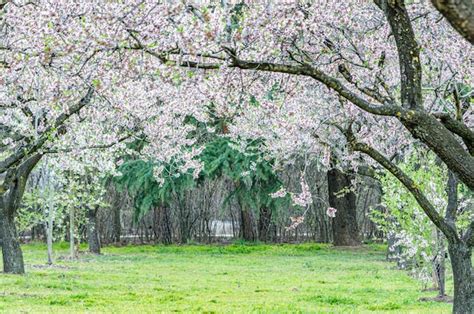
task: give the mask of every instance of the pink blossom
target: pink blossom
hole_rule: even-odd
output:
[[[337,210],[337,209],[332,207],[328,207],[327,211],[326,212],[327,215],[332,218],[335,218]]]
[[[288,192],[286,190],[283,186],[282,188],[281,188],[277,191],[273,193],[270,194],[270,197],[273,198],[281,198],[286,196]]]

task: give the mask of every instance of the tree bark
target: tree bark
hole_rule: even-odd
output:
[[[72,207],[69,214],[69,234],[70,258],[75,260],[76,256],[75,237],[75,209],[76,208]]]
[[[20,274],[24,274],[25,272],[23,257],[22,251],[21,250],[13,215],[5,214],[3,210],[0,213],[0,236],[2,239],[3,267],[5,273]]]
[[[120,218],[121,212],[121,206],[120,206],[117,201],[114,208],[113,225],[113,241],[119,243],[121,239],[121,216]],[[116,196],[118,199],[118,196],[116,192]]]
[[[436,8],[448,21],[456,31],[472,44],[474,45],[474,2],[471,0],[433,0],[431,1]]]
[[[156,236],[159,242],[163,244],[168,245],[172,243],[172,235],[171,220],[169,210],[167,206],[162,206],[155,209],[155,218],[156,232]]]
[[[357,226],[356,205],[356,197],[353,191],[350,190],[351,180],[354,175],[344,173],[337,169],[332,169],[327,173],[329,197],[329,202],[330,206],[337,209],[337,213],[333,221],[333,238],[335,246],[356,246],[360,245],[358,225]]]
[[[25,270],[24,265],[23,256],[18,238],[15,222],[15,216],[24,194],[26,184],[28,177],[32,170],[42,157],[39,153],[28,159],[16,168],[13,168],[7,171],[4,182],[0,186],[0,237],[2,241],[3,267],[5,273],[24,274]]]
[[[241,238],[246,241],[252,242],[256,240],[256,233],[254,228],[253,217],[253,216],[250,210],[246,209],[241,209],[240,234]]]
[[[46,225],[46,236],[48,260],[48,264],[51,265],[53,264],[53,233],[54,221],[52,212],[53,210],[50,206],[49,208],[48,217],[48,221]]]
[[[454,286],[454,294],[453,313],[457,314],[474,313],[474,275],[472,267],[472,262],[471,258],[472,254],[472,247],[470,247],[465,243],[460,241],[456,243],[449,242],[448,247],[453,272]]]
[[[271,222],[272,214],[272,210],[269,208],[265,207],[261,207],[260,210],[258,224],[258,236],[260,241],[265,242],[269,241]]]
[[[444,238],[440,230],[438,229],[435,230],[437,242],[437,248],[436,257],[434,261],[434,272],[435,282],[437,286],[438,291],[438,295],[440,298],[445,297],[446,293],[445,292],[445,275],[446,271],[445,264],[445,253],[446,255],[444,244]]]
[[[87,235],[89,248],[89,252],[95,254],[100,254],[101,252],[100,238],[99,235],[97,221],[97,214],[98,208],[89,208],[87,212],[87,219],[88,217],[87,226]]]

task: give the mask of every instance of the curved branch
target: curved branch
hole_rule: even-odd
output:
[[[444,16],[455,30],[469,42],[474,45],[474,2],[471,0],[431,0],[436,9]]]
[[[392,104],[376,105],[366,100],[350,90],[340,81],[317,68],[306,64],[295,65],[291,64],[264,62],[257,62],[238,59],[233,52],[226,48],[226,52],[230,55],[232,62],[230,67],[236,67],[241,69],[245,69],[288,74],[307,76],[312,78],[322,83],[327,87],[337,92],[341,96],[348,100],[360,108],[370,113],[377,115],[390,116],[394,116],[402,110],[398,105]]]
[[[433,115],[440,120],[447,129],[461,137],[463,141],[466,145],[471,155],[474,155],[474,132],[462,122],[457,120],[453,118],[447,113],[434,113]]]
[[[70,117],[80,111],[84,107],[89,104],[92,98],[94,91],[92,88],[89,88],[86,95],[76,104],[72,105],[67,111],[63,113],[48,127],[45,130],[37,140],[25,146],[19,148],[12,154],[2,161],[0,163],[0,173],[7,171],[11,167],[13,167],[21,162],[24,158],[32,155],[38,151],[49,139],[52,131],[63,125]]]
[[[437,226],[450,241],[457,242],[459,239],[455,228],[447,223],[437,211],[418,186],[411,178],[392,162],[372,147],[366,144],[358,142],[352,134],[346,133],[347,138],[350,146],[353,150],[365,153],[377,162],[395,176],[407,189],[411,193],[430,220]]]
[[[353,103],[360,108],[370,113],[377,115],[390,116],[395,116],[404,109],[392,103],[386,103],[379,105],[372,103],[361,97],[349,89],[340,81],[317,68],[307,64],[292,64],[280,63],[249,61],[240,59],[236,56],[235,51],[227,47],[223,47],[224,51],[229,55],[231,62],[228,66],[245,70],[250,70],[307,76],[312,78],[322,83],[327,87],[335,91],[340,95]],[[152,51],[146,48],[138,42],[138,46],[124,48],[131,50],[141,50],[158,59],[163,63],[185,67],[201,69],[212,69],[217,70],[226,65],[223,63],[203,63],[192,61],[183,61],[177,62],[168,58],[168,53],[164,53]],[[222,58],[217,58],[213,56],[208,56],[208,58],[222,60]]]

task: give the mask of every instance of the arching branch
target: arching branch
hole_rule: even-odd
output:
[[[377,162],[397,178],[407,189],[411,193],[430,220],[438,227],[449,240],[455,242],[460,241],[455,228],[455,227],[447,223],[437,211],[418,186],[412,179],[395,164],[371,146],[357,141],[354,135],[349,131],[345,131],[346,137],[351,148],[355,151],[361,152],[369,156]]]
[[[448,21],[455,30],[469,42],[474,45],[474,2],[471,0],[430,0],[436,8]]]

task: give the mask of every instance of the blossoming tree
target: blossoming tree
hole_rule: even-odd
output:
[[[471,190],[474,186],[474,171],[472,117],[468,94],[464,94],[459,86],[471,85],[469,53],[473,47],[458,36],[428,3],[422,2],[407,5],[402,1],[377,0],[372,3],[351,2],[347,3],[329,2],[310,4],[223,5],[209,6],[176,5],[152,6],[143,2],[135,7],[135,17],[122,19],[125,31],[130,35],[124,50],[137,50],[171,67],[193,69],[192,76],[202,78],[194,90],[207,95],[225,115],[238,116],[233,132],[236,137],[263,137],[280,143],[268,149],[278,153],[294,153],[299,148],[313,148],[312,154],[321,154],[321,144],[330,144],[342,152],[355,151],[356,158],[369,157],[397,177],[414,196],[428,217],[446,235],[455,276],[455,312],[471,311],[473,306],[471,258],[474,222],[462,231],[455,226],[456,208],[442,218],[414,181],[388,157],[417,140],[434,152]],[[277,86],[281,92],[280,99],[265,100],[270,86]],[[153,21],[136,17],[154,15]],[[295,120],[296,112],[308,119]],[[252,110],[254,98],[261,104]]]
[[[235,141],[264,138],[264,149],[283,162],[302,155],[329,162],[335,155],[340,167],[368,163],[391,172],[415,198],[426,215],[446,236],[454,272],[455,291],[454,311],[460,313],[472,312],[474,308],[474,285],[471,257],[474,240],[474,222],[460,230],[455,224],[457,209],[450,210],[442,217],[414,180],[400,169],[391,157],[401,153],[409,153],[412,143],[418,142],[436,154],[467,187],[474,189],[474,138],[470,100],[471,70],[469,61],[474,48],[456,32],[427,1],[411,3],[400,0],[348,1],[317,1],[313,3],[231,3],[224,0],[219,4],[158,3],[150,0],[113,2],[45,1],[11,1],[2,8],[1,68],[0,73],[2,99],[0,125],[4,134],[0,173],[7,173],[3,184],[1,216],[3,222],[4,258],[7,271],[22,272],[23,268],[19,258],[11,258],[11,253],[19,251],[13,224],[13,217],[28,174],[44,153],[55,145],[59,137],[82,137],[106,145],[118,141],[123,133],[140,130],[153,139],[144,152],[166,162],[181,157],[185,169],[200,168],[195,159],[200,150],[182,150],[195,143],[187,135],[193,128],[183,122],[188,115],[206,123],[206,105],[212,103],[218,116],[232,120],[228,133]]]

